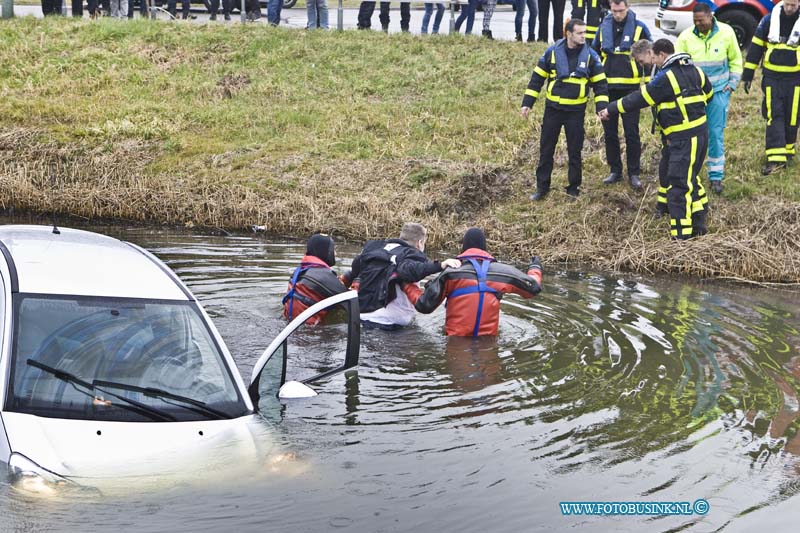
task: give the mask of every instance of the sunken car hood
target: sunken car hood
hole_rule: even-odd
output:
[[[5,412],[3,417],[11,451],[19,453],[51,472],[83,484],[95,485],[98,480],[138,477],[152,482],[161,479],[173,486],[177,482],[206,481],[220,473],[235,474],[235,470],[256,468],[273,445],[266,424],[259,416],[251,415],[230,420],[164,423],[146,422],[104,422],[45,418],[27,414]]]

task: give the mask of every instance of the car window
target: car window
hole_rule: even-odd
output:
[[[13,344],[13,362],[7,403],[9,410],[52,417],[123,421],[196,420],[240,416],[246,412],[246,408],[225,362],[196,305],[190,302],[143,301],[129,299],[57,297],[21,294],[15,304],[16,317]]]

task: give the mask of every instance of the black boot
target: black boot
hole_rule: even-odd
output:
[[[491,30],[483,30],[482,32],[482,36],[485,37],[490,40],[493,40],[492,34]]]
[[[522,42],[522,34],[520,33],[516,33],[515,38],[516,41],[518,42]]]
[[[622,180],[622,175],[618,173],[614,172],[612,172],[607,178],[602,181],[606,185],[610,185],[618,182]]]
[[[706,211],[700,211],[692,214],[692,237],[696,237],[704,235],[708,232],[706,224]]]
[[[527,42],[532,43],[532,42],[536,42],[536,38],[534,35],[530,34],[529,35],[527,39]]]
[[[638,191],[642,189],[642,185],[640,180],[639,175],[634,174],[629,176],[629,182],[631,186],[633,189]]]

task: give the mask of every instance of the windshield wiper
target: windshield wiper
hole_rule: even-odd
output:
[[[101,380],[93,380],[93,386],[112,387],[141,393],[147,396],[156,397],[167,403],[165,398],[184,403],[192,407],[185,407],[191,410],[198,411],[219,419],[229,419],[230,417],[226,413],[210,407],[205,403],[199,400],[175,394],[165,390],[151,387],[142,387],[134,385]]]
[[[71,383],[75,389],[98,400],[99,399],[93,392],[96,388],[93,384],[85,381],[71,373],[50,366],[32,359],[27,359],[27,364],[34,367],[49,373],[59,379],[63,381]],[[102,391],[109,395],[128,404],[115,404],[121,407],[145,415],[154,420],[161,421],[176,421],[175,417],[157,408],[146,405],[126,397],[112,393],[108,391]],[[78,385],[88,390],[84,391],[79,389],[74,385]]]

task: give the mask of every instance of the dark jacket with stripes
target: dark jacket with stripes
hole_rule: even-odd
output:
[[[586,39],[588,43],[592,42],[598,30],[600,23],[604,18],[609,8],[609,0],[572,0],[572,4],[571,19],[582,19],[586,24]]]
[[[659,71],[647,85],[621,99],[609,104],[608,112],[612,115],[652,106],[656,108],[656,116],[659,129],[668,140],[693,137],[708,130],[705,107],[713,94],[711,83],[702,71],[692,63],[688,54],[678,53],[669,57]]]
[[[752,81],[756,70],[763,57],[763,75],[765,80],[770,79],[800,83],[800,46],[787,44],[789,38],[793,28],[800,15],[800,10],[790,17],[786,16],[781,7],[780,26],[780,42],[776,43],[769,42],[769,32],[773,19],[771,13],[767,14],[760,22],[752,39],[745,61],[742,81]]]
[[[630,50],[633,43],[639,40],[652,40],[650,32],[646,25],[637,19],[633,11],[629,10],[625,23],[624,31],[620,34],[615,31],[613,15],[609,14],[604,18],[592,43],[592,48],[600,54],[609,89],[636,89],[645,79],[644,69],[638,65],[632,56]]]
[[[547,49],[535,68],[522,101],[522,106],[531,108],[543,90],[547,106],[564,110],[584,110],[588,99],[588,86],[591,86],[594,96],[596,111],[604,109],[608,102],[608,93],[605,75],[598,55],[585,44],[578,54],[576,67],[572,69],[568,63],[566,39],[561,39]]]

